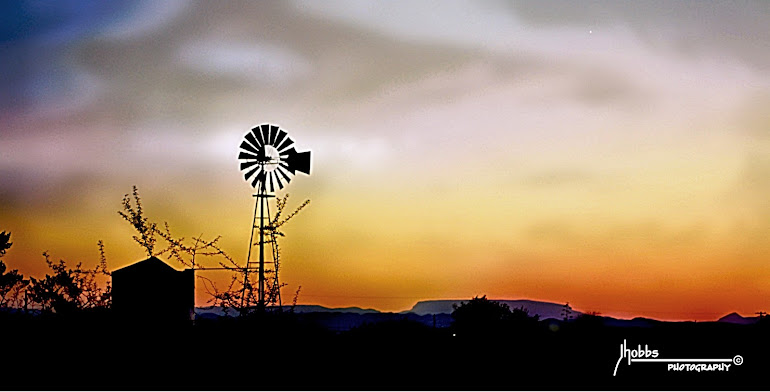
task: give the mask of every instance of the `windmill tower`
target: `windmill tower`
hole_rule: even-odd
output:
[[[267,271],[264,264],[273,264],[274,282],[275,287],[280,290],[276,266],[275,233],[266,226],[265,222],[270,216],[268,199],[275,197],[274,192],[281,189],[289,183],[297,171],[310,175],[311,151],[298,152],[294,147],[294,142],[285,131],[276,125],[266,123],[255,127],[246,133],[240,147],[238,158],[240,162],[240,170],[244,173],[244,177],[257,192],[252,196],[256,198],[246,263],[243,272],[243,290],[241,298],[241,308],[248,305],[247,298],[252,298],[253,292],[249,279],[250,272],[256,271],[258,275],[257,304],[258,311],[264,310],[266,306],[265,280]],[[271,237],[268,242],[274,246],[273,261],[265,261],[265,232]],[[254,230],[259,228],[258,236],[259,256],[257,261],[251,261],[251,255],[254,244]],[[277,301],[280,305],[280,291],[279,290]],[[259,213],[259,223],[257,224],[257,213]]]

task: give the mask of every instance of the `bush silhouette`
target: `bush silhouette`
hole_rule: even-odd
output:
[[[8,271],[5,263],[0,259],[0,309],[3,309],[22,306],[23,292],[29,281],[24,279],[23,275],[19,273],[16,269]],[[4,231],[0,233],[0,257],[2,257],[11,246],[10,238],[10,234]]]
[[[102,242],[99,243],[102,254],[102,261],[93,269],[85,269],[81,263],[76,264],[75,268],[69,268],[63,259],[56,263],[51,261],[47,252],[42,253],[52,274],[46,274],[43,279],[30,278],[31,282],[26,292],[31,302],[38,304],[43,312],[68,313],[81,310],[90,309],[108,308],[111,304],[111,287],[109,283],[103,289],[97,282],[102,276],[109,277],[104,256]]]
[[[467,302],[462,302],[459,306],[454,304],[454,310],[451,314],[454,320],[453,327],[458,334],[467,334],[480,336],[485,333],[494,332],[500,332],[503,328],[506,322],[511,319],[512,312],[507,304],[505,304],[490,300],[484,297],[475,297]]]
[[[459,306],[455,304],[452,316],[454,321],[452,326],[456,334],[483,337],[513,332],[534,331],[539,327],[539,315],[531,316],[526,308],[521,307],[511,310],[507,304],[487,299],[486,296],[472,298],[469,302],[462,302]]]

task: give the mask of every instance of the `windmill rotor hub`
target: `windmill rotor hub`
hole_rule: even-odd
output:
[[[264,162],[265,164],[263,169],[267,172],[271,172],[277,169],[280,163],[280,156],[277,149],[273,146],[269,145],[264,146],[266,160]]]

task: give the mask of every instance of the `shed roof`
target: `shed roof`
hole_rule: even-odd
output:
[[[113,273],[134,272],[150,271],[159,272],[180,272],[158,258],[154,256],[149,258],[124,267],[114,270]]]

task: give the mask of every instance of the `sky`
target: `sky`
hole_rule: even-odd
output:
[[[238,169],[238,145],[249,128],[262,123],[280,124],[292,137],[298,150],[312,150],[312,175],[298,175],[279,195],[290,194],[289,209],[310,198],[311,204],[283,228],[281,277],[287,299],[301,286],[299,303],[406,311],[418,300],[488,298],[545,300],[617,317],[643,316],[667,320],[713,320],[734,310],[746,316],[770,306],[770,1],[358,1],[111,1],[3,1],[0,11],[0,230],[11,231],[13,244],[3,261],[25,274],[39,277],[46,272],[43,250],[55,258],[94,266],[99,258],[97,241],[104,240],[109,267],[120,268],[145,258],[144,251],[132,241],[132,228],[117,215],[124,194],[137,185],[149,219],[168,223],[177,236],[222,236],[221,246],[240,262],[246,259],[254,202],[252,189]],[[205,305],[208,298],[199,284],[196,303]]]

